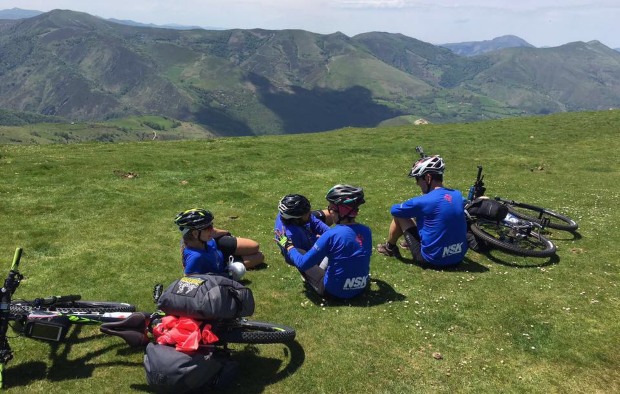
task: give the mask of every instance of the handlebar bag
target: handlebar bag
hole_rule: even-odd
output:
[[[486,198],[477,198],[465,207],[467,211],[471,216],[479,217],[498,222],[504,219],[508,213],[508,207],[500,202],[492,199]]]
[[[189,317],[200,320],[217,320],[251,316],[254,312],[255,305],[252,291],[238,282],[222,276],[213,274],[184,276],[175,281],[163,292],[158,301],[158,308],[167,314],[184,317]]]

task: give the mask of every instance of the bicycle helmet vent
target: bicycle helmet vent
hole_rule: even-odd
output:
[[[311,211],[311,205],[309,201],[305,196],[297,194],[290,194],[283,197],[279,202],[278,209],[282,218],[287,219],[299,218]]]
[[[184,211],[178,214],[177,215],[174,221],[175,223],[184,234],[191,230],[201,230],[211,226],[213,222],[214,218],[213,214],[210,211],[202,209],[195,208]]]
[[[434,156],[426,157],[419,160],[414,164],[409,174],[409,177],[419,178],[423,176],[428,173],[443,174],[445,169],[445,164],[443,160],[440,156],[436,155]]]

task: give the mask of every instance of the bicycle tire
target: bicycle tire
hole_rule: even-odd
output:
[[[470,228],[473,234],[492,246],[505,252],[519,256],[528,257],[549,257],[555,254],[556,250],[556,246],[549,240],[536,232],[531,231],[527,234],[522,234],[518,237],[514,237],[510,235],[512,228],[508,225],[502,222],[497,223],[493,222],[477,222],[472,224]]]
[[[91,314],[117,312],[134,312],[136,309],[134,305],[116,302],[94,301],[77,301],[61,302],[38,309],[31,301],[12,301],[10,307],[11,313],[17,313],[30,312],[34,310],[53,311],[67,314],[78,313]]]
[[[546,227],[554,229],[572,232],[576,231],[578,228],[578,224],[572,219],[564,215],[549,209],[525,203],[509,200],[500,199],[500,201],[505,202],[510,213],[522,219],[540,224],[542,224],[545,219],[548,219]]]
[[[261,344],[286,343],[293,341],[295,339],[296,333],[294,329],[290,327],[282,325],[266,322],[246,320],[241,320],[232,324],[223,326],[215,330],[215,333],[221,342],[226,343]]]

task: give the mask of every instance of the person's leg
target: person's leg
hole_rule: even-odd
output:
[[[237,247],[235,253],[243,258],[244,265],[248,268],[252,268],[264,262],[264,257],[263,253],[259,250],[260,246],[257,242],[251,239],[241,238],[237,238]]]
[[[428,263],[423,257],[421,253],[421,246],[419,233],[417,227],[413,226],[404,231],[404,237],[407,242],[410,251],[412,255],[413,261],[421,265],[427,265]]]
[[[325,270],[318,265],[313,267],[301,273],[302,276],[307,283],[322,297],[325,293],[324,282]]]
[[[218,247],[224,255],[230,255],[237,256],[244,261],[243,262],[246,268],[252,268],[264,262],[264,256],[260,249],[259,244],[253,240],[245,238],[238,238],[230,236],[224,236],[216,240]]]
[[[403,234],[406,231],[411,228],[415,228],[416,226],[414,219],[401,218],[393,217],[389,227],[387,243],[377,245],[377,251],[380,253],[390,257],[395,256],[400,256],[400,253],[396,244],[398,240]]]

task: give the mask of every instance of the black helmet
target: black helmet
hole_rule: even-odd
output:
[[[184,211],[178,214],[175,219],[175,223],[184,234],[191,230],[201,230],[206,228],[212,225],[214,217],[210,211],[202,209],[195,208]]]
[[[311,206],[309,200],[305,196],[297,194],[290,194],[283,197],[279,202],[278,209],[282,218],[287,219],[299,218],[311,211]]]
[[[338,184],[331,188],[328,192],[326,196],[326,200],[331,203],[337,205],[346,205],[352,207],[357,207],[365,202],[363,189],[354,186]]]

